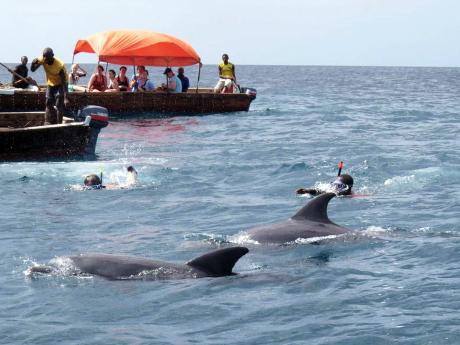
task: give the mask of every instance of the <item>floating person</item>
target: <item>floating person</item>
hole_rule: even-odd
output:
[[[345,174],[341,174],[342,169],[344,165],[342,161],[339,164],[339,169],[337,178],[335,180],[324,187],[302,188],[299,189],[295,192],[300,195],[305,194],[309,194],[314,196],[328,192],[332,192],[338,195],[344,196],[345,195],[352,195],[352,189],[354,181],[351,175]]]
[[[218,65],[219,73],[219,80],[214,89],[214,93],[234,93],[236,88],[236,78],[235,65],[229,62],[229,58],[228,54],[222,54],[222,63]]]
[[[102,189],[107,187],[105,186],[103,186],[102,183],[102,178],[95,174],[91,174],[86,176],[83,182],[84,186],[84,189]]]
[[[96,174],[91,174],[86,176],[83,182],[83,190],[111,189],[119,189],[128,188],[132,187],[136,185],[138,180],[138,174],[136,170],[132,165],[127,168],[126,179],[126,183],[122,184],[116,183],[103,184],[103,178],[102,180],[103,174],[98,175]]]
[[[54,57],[54,51],[50,48],[45,48],[41,57],[35,58],[32,62],[31,67],[31,71],[34,72],[42,65],[46,72],[47,84],[46,99],[45,120],[45,124],[61,124],[64,114],[64,108],[70,103],[67,97],[68,91],[68,76],[63,62],[59,59]]]
[[[127,168],[126,185],[127,186],[134,186],[136,183],[137,185],[138,174],[134,167],[130,166]]]

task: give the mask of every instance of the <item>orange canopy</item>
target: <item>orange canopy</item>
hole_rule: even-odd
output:
[[[121,30],[98,33],[77,41],[74,51],[74,55],[83,52],[97,54],[100,61],[116,64],[138,65],[172,67],[177,66],[186,66],[196,64],[200,62],[200,58],[194,49],[187,43],[172,36],[155,32],[136,30]]]

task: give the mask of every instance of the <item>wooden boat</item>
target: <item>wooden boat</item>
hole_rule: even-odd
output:
[[[197,93],[195,89],[185,93],[169,93],[156,91],[150,92],[83,92],[79,91],[69,92],[68,96],[70,103],[71,109],[79,109],[87,105],[97,105],[107,108],[111,115],[136,114],[142,113],[177,114],[206,114],[242,111],[248,111],[251,103],[256,97],[256,90],[243,88],[242,93],[226,94],[214,93],[212,89],[199,89]],[[0,90],[0,111],[6,112],[19,111],[41,111],[45,109],[45,90],[41,88],[38,92],[17,89],[11,90],[6,89]]]
[[[85,117],[85,121],[77,122],[72,119],[66,118],[63,124],[49,125],[44,125],[44,112],[0,112],[0,161],[23,160],[38,160],[54,158],[74,159],[75,158],[94,158],[97,138],[101,128],[107,126],[108,122],[108,117],[95,112]]]
[[[154,113],[175,115],[186,114],[206,114],[242,111],[248,111],[251,103],[256,97],[256,89],[242,88],[241,93],[214,93],[212,89],[201,89],[191,88],[185,93],[170,93],[158,90],[149,92],[94,92],[78,91],[70,92],[68,96],[72,109],[77,109],[90,104],[107,108],[112,115],[117,115],[147,113]],[[97,61],[120,65],[170,67],[188,66],[198,64],[199,68],[197,86],[199,82],[201,67],[201,58],[190,44],[170,35],[142,30],[117,30],[98,33],[77,41],[73,52],[74,56],[80,53],[94,53],[99,57]],[[0,89],[0,111],[40,111],[45,109],[45,90],[42,86],[38,92],[16,89],[12,90]],[[77,90],[86,90],[81,85]]]

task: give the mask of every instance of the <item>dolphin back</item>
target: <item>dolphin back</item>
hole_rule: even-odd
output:
[[[194,268],[204,272],[210,276],[225,276],[234,274],[232,270],[237,261],[249,251],[246,247],[232,247],[218,250],[206,254],[192,260],[187,263],[187,265]]]
[[[307,220],[324,223],[333,224],[328,217],[327,212],[327,208],[329,201],[337,195],[334,193],[326,193],[318,196],[313,199],[306,205],[301,209],[291,218],[295,220]]]

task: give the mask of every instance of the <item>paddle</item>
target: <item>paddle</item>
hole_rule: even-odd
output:
[[[17,77],[28,84],[34,84],[30,81],[32,80],[29,80],[20,75],[14,71],[12,70],[4,64],[0,62],[0,65],[7,69],[9,72]]]

